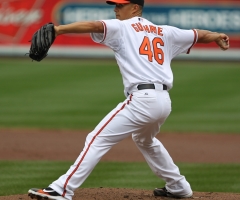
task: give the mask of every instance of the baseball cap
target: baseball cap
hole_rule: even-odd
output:
[[[106,2],[106,3],[111,5],[118,4],[126,4],[130,3],[137,4],[139,5],[144,6],[144,0],[109,0],[107,1]]]

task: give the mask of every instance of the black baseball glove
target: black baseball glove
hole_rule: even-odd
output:
[[[30,50],[29,51],[29,57],[33,60],[38,61],[38,62],[45,58],[49,49],[53,43],[55,39],[55,35],[54,24],[52,23],[48,23],[44,25],[37,31],[36,31],[32,37]]]

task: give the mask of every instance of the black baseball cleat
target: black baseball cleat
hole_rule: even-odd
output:
[[[184,195],[175,195],[167,191],[168,190],[164,187],[162,188],[155,188],[153,192],[154,196],[161,196],[165,197],[178,198],[178,199],[183,198],[188,198],[192,197],[193,193],[192,192],[188,194]]]
[[[32,199],[43,200],[48,200],[46,199],[55,200],[67,200],[67,199],[63,197],[51,188],[49,187],[42,189],[35,188],[31,188],[28,192],[28,197],[29,195]]]

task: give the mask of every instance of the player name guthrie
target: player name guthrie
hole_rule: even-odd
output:
[[[153,33],[159,35],[159,36],[163,36],[163,32],[162,34],[163,29],[161,27],[152,25],[143,25],[139,22],[137,23],[131,24],[132,28],[133,27],[136,32],[144,31],[149,33]]]

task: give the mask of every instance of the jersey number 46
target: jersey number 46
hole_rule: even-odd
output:
[[[151,63],[153,60],[153,56],[157,63],[161,65],[162,65],[164,61],[164,53],[160,46],[164,46],[164,43],[162,39],[157,37],[155,37],[151,42],[149,38],[150,37],[144,36],[142,43],[139,49],[139,50],[140,55],[147,55],[148,57],[148,59]]]

